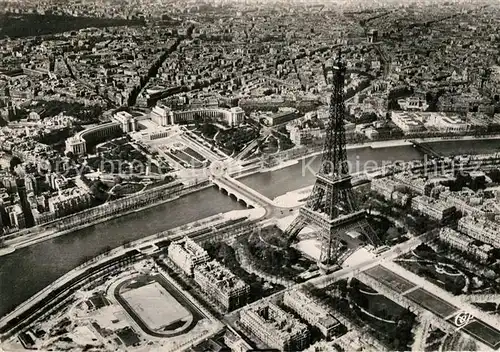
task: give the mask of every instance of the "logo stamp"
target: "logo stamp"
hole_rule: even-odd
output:
[[[454,322],[457,327],[460,328],[466,325],[471,322],[474,318],[475,317],[471,314],[463,311],[461,312],[459,312],[455,317]]]

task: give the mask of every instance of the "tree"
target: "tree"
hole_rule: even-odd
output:
[[[278,146],[278,142],[276,138],[277,137],[271,136],[273,137],[269,138],[269,143],[270,147],[275,148],[279,147]]]
[[[16,167],[21,164],[22,164],[22,160],[18,157],[14,155],[10,161],[10,171],[13,172]]]
[[[341,293],[342,293],[342,297],[345,297],[347,295],[348,289],[347,285],[347,281],[343,280],[342,280],[338,282],[338,288]]]
[[[377,114],[373,112],[369,113],[370,112],[363,112],[360,117],[357,121],[359,123],[370,123],[376,121],[377,121]]]
[[[90,187],[90,191],[91,193],[94,197],[95,198],[100,201],[105,201],[107,198],[106,187],[102,181],[100,180],[96,180]]]
[[[196,128],[198,129],[200,125],[200,122],[202,122],[202,120],[201,116],[197,113],[195,113],[193,118],[195,125]]]
[[[128,160],[127,157],[129,153],[126,152],[128,151],[123,150],[119,152],[118,156],[119,160]]]

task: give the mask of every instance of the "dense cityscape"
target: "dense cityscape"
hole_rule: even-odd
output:
[[[500,349],[500,33],[500,4],[494,1],[361,1],[99,0],[0,0],[0,350],[79,351],[483,351]]]

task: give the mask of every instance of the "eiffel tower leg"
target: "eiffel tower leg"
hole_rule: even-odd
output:
[[[383,243],[382,242],[373,229],[370,225],[367,219],[364,219],[360,224],[361,233],[365,234],[369,242],[374,246],[379,246]]]
[[[333,228],[329,229],[321,230],[321,252],[319,262],[318,264],[328,266],[336,264],[338,260],[339,256],[339,249],[340,243],[337,230]]]
[[[306,220],[302,215],[298,215],[288,227],[285,233],[288,235],[288,243],[291,244],[296,237],[300,232],[307,224]]]

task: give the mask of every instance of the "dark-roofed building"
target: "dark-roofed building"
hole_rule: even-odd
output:
[[[230,271],[215,260],[195,266],[194,271],[194,279],[207,294],[221,305],[228,311],[246,304],[250,288],[245,282],[236,276]]]

